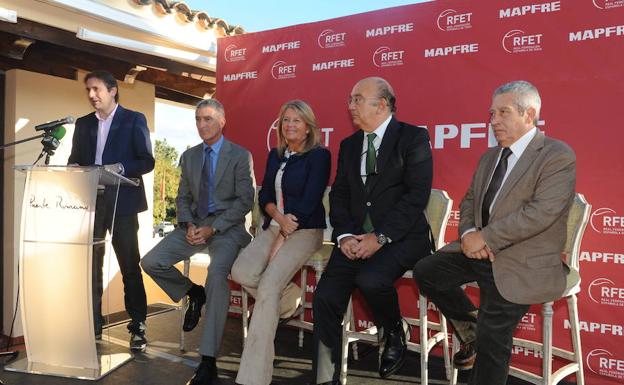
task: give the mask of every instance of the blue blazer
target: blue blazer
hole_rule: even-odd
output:
[[[297,217],[299,225],[298,229],[326,228],[325,211],[322,202],[323,195],[328,183],[331,166],[331,156],[329,150],[321,147],[317,147],[305,153],[292,155],[288,159],[280,158],[276,148],[271,149],[268,157],[262,187],[259,193],[259,205],[265,217],[264,230],[270,225],[271,217],[263,210],[268,203],[276,203],[275,178],[281,164],[286,161],[282,179],[282,190],[284,201],[284,214],[290,213]]]
[[[141,184],[137,187],[121,185],[117,202],[117,215],[122,216],[130,215],[147,210],[147,204],[142,176],[154,169],[155,162],[152,152],[150,137],[145,116],[141,113],[126,109],[119,105],[113,118],[102,156],[103,164],[121,163],[124,168],[124,176],[131,178],[139,178]],[[81,166],[91,166],[95,164],[95,155],[97,143],[98,120],[94,112],[80,118],[76,121],[71,153],[68,160],[68,164],[77,164]],[[114,194],[107,190],[105,194],[107,200],[114,200]]]

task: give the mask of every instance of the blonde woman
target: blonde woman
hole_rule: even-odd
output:
[[[322,199],[330,175],[331,159],[329,151],[320,146],[320,136],[313,111],[308,104],[300,100],[292,100],[281,106],[278,128],[278,146],[269,152],[262,188],[259,194],[259,204],[265,220],[262,229],[252,242],[241,252],[232,269],[232,277],[254,296],[256,300],[236,382],[245,385],[267,385],[271,383],[273,368],[275,332],[280,318],[289,318],[297,311],[298,287],[290,282],[294,275],[312,254],[321,247],[323,230],[326,226],[324,209]]]

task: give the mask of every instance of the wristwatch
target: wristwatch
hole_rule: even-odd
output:
[[[390,238],[389,238],[385,235],[382,233],[375,233],[377,239],[377,243],[381,245],[382,246],[386,244],[391,242]]]

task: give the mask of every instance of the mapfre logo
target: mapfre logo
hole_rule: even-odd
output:
[[[404,64],[404,58],[405,50],[394,50],[387,46],[383,46],[376,49],[373,53],[372,58],[373,64],[377,67],[387,67],[400,66]]]
[[[334,48],[346,46],[346,32],[341,32],[337,33],[331,29],[327,29],[322,31],[319,35],[317,40],[318,44],[321,48]]]
[[[504,35],[502,41],[502,45],[505,51],[509,53],[521,53],[542,51],[542,34],[528,34],[521,30],[511,30]]]
[[[591,215],[590,220],[590,224],[593,230],[601,234],[624,235],[624,217],[617,215],[616,211],[607,207],[603,207],[595,210]]]
[[[446,32],[467,29],[472,28],[471,19],[473,13],[460,13],[455,10],[451,9],[447,9],[440,14],[437,19],[437,27],[441,30]]]
[[[289,65],[284,61],[277,61],[272,65],[271,72],[273,78],[277,80],[290,79],[296,77],[296,69],[297,65],[293,64]]]
[[[234,44],[230,44],[225,48],[224,53],[224,58],[226,62],[231,62],[242,61],[246,60],[246,48],[239,48],[235,45]]]
[[[541,358],[543,355],[541,351],[526,347],[515,345],[513,345],[511,353],[514,355],[519,356],[530,357]]]
[[[479,52],[479,43],[469,43],[467,44],[463,44],[452,46],[432,48],[424,50],[424,57],[427,58],[443,56],[450,56],[467,54]]]
[[[524,5],[511,8],[501,9],[499,11],[499,18],[508,18],[522,16],[529,14],[537,14],[544,13],[557,12],[561,10],[561,1],[554,1],[545,3]]]
[[[593,251],[581,251],[579,258],[579,260],[584,262],[603,263],[624,264],[624,254],[620,253],[609,252]]]
[[[616,287],[614,282],[610,279],[601,277],[595,279],[589,284],[587,289],[590,299],[597,304],[620,307],[624,307],[624,288]]]
[[[624,6],[624,0],[592,0],[595,7],[602,10],[616,8]]]
[[[586,366],[592,373],[617,379],[622,380],[624,379],[624,360],[614,358],[612,353],[605,349],[594,349],[587,354],[586,359]]]

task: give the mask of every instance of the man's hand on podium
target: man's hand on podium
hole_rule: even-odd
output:
[[[120,163],[116,163],[112,164],[104,165],[104,167],[107,171],[120,174],[123,174],[124,168],[122,164]]]

